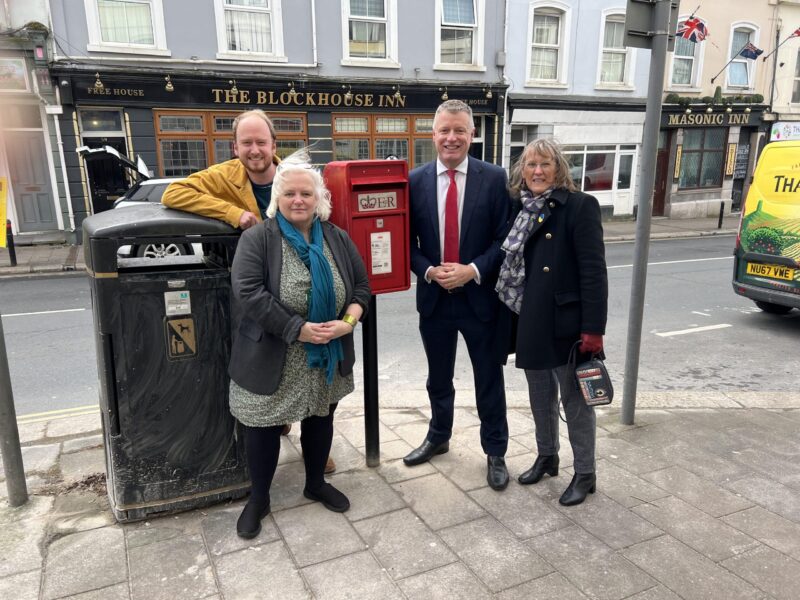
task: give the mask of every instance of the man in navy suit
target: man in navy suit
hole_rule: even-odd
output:
[[[508,440],[505,393],[502,367],[493,350],[495,324],[499,302],[494,288],[502,258],[501,245],[507,232],[510,206],[506,172],[501,168],[467,155],[475,131],[471,108],[460,100],[448,100],[438,107],[433,123],[433,139],[438,155],[437,160],[415,169],[410,173],[410,245],[411,267],[417,278],[417,309],[420,315],[420,331],[428,363],[427,388],[432,411],[428,432],[423,444],[403,458],[405,464],[411,466],[423,463],[448,451],[453,423],[455,392],[453,382],[458,332],[464,337],[471,360],[478,413],[481,421],[481,442],[488,464],[487,480],[492,489],[503,490],[509,481],[504,459]]]

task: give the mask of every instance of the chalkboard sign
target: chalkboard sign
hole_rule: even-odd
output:
[[[747,175],[747,168],[748,168],[750,144],[740,144],[737,148],[735,161],[735,165],[733,177],[735,179],[744,179]]]

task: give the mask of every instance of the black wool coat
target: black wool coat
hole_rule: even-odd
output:
[[[516,352],[515,366],[526,369],[547,369],[566,364],[571,346],[579,339],[581,333],[606,334],[608,286],[600,208],[596,197],[560,188],[553,191],[545,204],[524,250],[525,264],[525,289],[519,317],[507,310],[501,320],[509,341],[506,348]],[[515,202],[513,221],[522,206]]]

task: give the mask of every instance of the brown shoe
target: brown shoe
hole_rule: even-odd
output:
[[[281,435],[286,436],[290,433],[292,426],[292,424],[287,424],[285,425],[284,425]]]
[[[326,463],[324,471],[324,474],[328,475],[334,473],[336,470],[336,466],[334,461],[332,457],[330,456],[329,456]]]

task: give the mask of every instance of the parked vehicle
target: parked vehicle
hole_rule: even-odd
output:
[[[742,210],[742,216],[734,254],[733,289],[738,294],[752,299],[763,311],[774,314],[786,314],[794,308],[800,308],[800,141],[777,141],[765,146],[757,165],[753,181]]]

